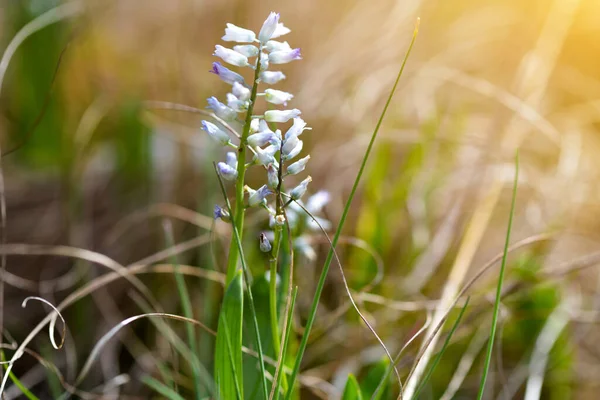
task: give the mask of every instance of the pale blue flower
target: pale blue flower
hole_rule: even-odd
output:
[[[289,128],[285,135],[286,140],[292,136],[298,136],[305,130],[310,129],[311,128],[306,128],[306,123],[302,118],[298,117],[296,117],[293,121],[293,125]]]
[[[232,86],[232,94],[236,96],[239,99],[243,101],[247,101],[250,99],[251,93],[250,89],[249,89],[243,85],[237,82],[234,82]]]
[[[306,208],[310,213],[315,214],[321,212],[324,206],[328,204],[331,198],[329,192],[323,190],[316,193],[309,197],[306,204]]]
[[[258,55],[259,51],[258,47],[249,44],[247,45],[235,45],[233,48],[235,51],[249,58],[250,57],[254,57]]]
[[[274,51],[269,54],[269,59],[270,63],[275,64],[283,64],[288,63],[292,61],[302,59],[300,49],[296,48],[297,49],[288,50]]]
[[[272,89],[265,89],[265,100],[273,104],[282,105],[286,106],[288,101],[290,101],[294,96],[290,93],[278,90]]]
[[[212,110],[216,116],[226,121],[230,121],[234,120],[237,116],[237,112],[233,109],[222,103],[214,96],[207,99],[208,104],[208,108]]]
[[[269,164],[276,164],[276,161],[274,157],[269,148],[268,148],[264,150],[259,147],[255,148],[256,153],[254,157],[254,162],[255,162],[260,165],[266,166]]]
[[[206,131],[212,139],[223,145],[227,145],[231,142],[228,134],[216,125],[208,121],[201,121],[202,129]]]
[[[295,162],[287,167],[287,173],[291,175],[295,175],[303,171],[304,170],[307,163],[310,159],[310,155],[307,156]]]
[[[222,65],[218,62],[213,62],[211,71],[210,72],[216,74],[222,80],[227,83],[232,85],[236,82],[243,84],[245,79],[240,75],[230,70]]]
[[[289,28],[285,27],[283,23],[278,23],[274,33],[271,35],[271,39],[274,39],[287,34],[291,32],[291,31]]]
[[[301,113],[301,111],[297,109],[293,109],[291,110],[269,110],[264,113],[264,119],[268,122],[273,122],[284,123],[288,121],[293,118],[298,117]]]
[[[237,156],[235,152],[228,152],[226,155],[226,163],[233,168],[237,168],[238,163],[237,158]]]
[[[292,50],[291,46],[289,45],[287,41],[286,42],[282,42],[271,40],[266,43],[265,48],[266,50],[270,52],[279,51],[288,51]]]
[[[282,72],[278,71],[262,71],[259,76],[261,81],[267,84],[275,84],[282,80],[286,78],[286,77]]]
[[[225,179],[231,181],[235,181],[237,177],[238,174],[236,169],[226,163],[222,162],[217,163],[217,168],[218,170],[220,175]]]
[[[230,222],[231,218],[229,212],[225,209],[224,209],[217,205],[216,204],[214,208],[213,215],[214,219],[220,219],[226,222]]]
[[[247,186],[243,187],[249,195],[248,204],[251,208],[260,204],[266,204],[266,197],[273,193],[265,184],[257,190],[254,190]]]
[[[296,145],[290,152],[286,154],[285,152],[283,155],[283,159],[286,161],[294,158],[302,151],[303,145],[303,141],[299,140]]]
[[[246,101],[241,100],[233,94],[231,93],[227,93],[226,95],[227,101],[227,105],[231,108],[237,112],[243,112],[247,109],[248,105],[248,102]]]
[[[250,65],[248,62],[248,58],[240,53],[234,50],[226,48],[220,45],[215,45],[215,51],[213,55],[218,57],[227,63],[236,66],[241,67],[245,67]]]
[[[292,150],[294,150],[300,141],[297,136],[293,136],[286,138],[283,144],[282,148],[282,152],[285,156],[289,155]]]
[[[307,190],[308,185],[312,180],[313,179],[309,176],[303,180],[300,184],[293,189],[291,190],[290,195],[291,199],[296,200],[300,199],[306,192]]]
[[[263,233],[261,233],[259,237],[260,247],[260,249],[261,251],[266,253],[271,251],[272,247],[272,246],[269,240],[265,234]]]
[[[256,36],[254,32],[250,30],[242,28],[230,23],[227,23],[227,27],[225,30],[225,34],[222,38],[222,40],[227,41],[233,41],[241,43],[251,43],[256,40]]]
[[[268,143],[274,143],[278,142],[277,137],[271,132],[261,132],[250,135],[247,140],[249,145],[254,147],[258,146],[260,147],[264,146]]]
[[[258,39],[261,43],[265,43],[271,39],[277,28],[279,21],[280,16],[279,13],[271,12],[267,18],[264,22],[262,27],[258,35]]]
[[[279,185],[279,182],[278,171],[274,166],[273,164],[269,164],[267,169],[268,187],[272,189],[277,189]]]

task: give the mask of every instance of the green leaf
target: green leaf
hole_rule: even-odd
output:
[[[355,376],[353,374],[349,374],[342,396],[342,400],[362,400],[363,398],[360,388]]]
[[[363,397],[375,400],[386,398],[388,397],[389,378],[388,369],[390,366],[390,360],[386,357],[375,364],[371,366],[367,373],[366,377],[362,380],[360,385]],[[385,381],[378,390],[378,388],[383,378]]]
[[[242,390],[243,386],[242,361],[242,329],[243,307],[243,287],[241,271],[238,271],[229,285],[226,290],[221,309],[219,319],[216,343],[215,360],[215,378],[217,383],[219,399],[234,399],[238,398],[238,390],[243,397]]]

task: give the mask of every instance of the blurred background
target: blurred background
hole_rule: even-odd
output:
[[[423,325],[441,297],[455,293],[487,262],[501,252],[506,232],[517,148],[520,156],[520,172],[512,242],[531,240],[510,255],[487,399],[522,398],[536,366],[543,365],[541,399],[596,399],[600,373],[598,337],[600,275],[595,267],[600,261],[600,135],[600,4],[595,0],[472,0],[282,1],[120,0],[98,1],[4,0],[1,7],[0,118],[2,190],[6,203],[3,254],[7,254],[3,308],[6,342],[20,342],[49,309],[33,303],[21,309],[25,296],[41,296],[55,304],[109,270],[93,257],[104,254],[122,265],[168,263],[173,244],[165,239],[165,220],[171,221],[178,262],[216,273],[211,280],[188,277],[196,317],[214,330],[222,288],[218,272],[224,270],[228,228],[212,222],[212,207],[221,200],[211,164],[224,156],[199,128],[202,116],[184,106],[205,109],[207,96],[223,97],[229,88],[208,72],[226,22],[257,30],[270,10],[278,11],[292,32],[285,39],[302,50],[303,60],[283,67],[287,78],[279,88],[296,94],[293,102],[313,130],[305,135],[305,153],[310,155],[311,191],[329,190],[332,200],[323,213],[336,226],[371,134],[410,41],[416,18],[421,17],[419,37],[382,128],[339,250],[352,291],[387,345],[396,353]],[[303,367],[303,398],[338,398],[349,371],[357,375],[364,388],[373,383],[384,353],[349,306],[338,269],[333,266]],[[144,311],[129,282],[117,280],[76,301],[63,312],[69,328],[65,348],[54,352],[45,333],[39,334],[30,347],[55,365],[71,384],[97,340],[121,320]],[[470,288],[471,307],[421,398],[474,399],[479,383],[499,270],[493,267]],[[153,323],[141,321],[126,329],[104,349],[81,390],[104,392],[105,396],[151,398],[151,392],[138,378],[156,372],[155,359],[170,358],[168,349]],[[299,294],[296,327],[300,334],[328,246],[321,234],[307,235],[315,254],[297,254]],[[45,399],[60,391],[59,381],[32,357],[24,356],[14,369],[32,391]],[[156,273],[138,276],[167,312],[180,312],[172,275]],[[246,237],[250,248],[266,221],[250,214]],[[200,359],[211,369],[212,338],[202,334]],[[405,378],[418,350],[419,341],[408,348],[400,370]],[[131,379],[128,383],[107,385],[125,372]],[[256,258],[255,276],[261,276],[266,260]],[[12,386],[6,398],[18,398],[20,391]],[[91,257],[76,249],[95,251]]]

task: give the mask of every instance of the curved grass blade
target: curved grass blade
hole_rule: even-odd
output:
[[[426,385],[442,357],[447,347],[461,320],[468,305],[470,298],[468,297],[457,318],[446,338],[443,345],[426,374],[424,376],[419,386],[415,392],[412,398],[417,400],[421,391]]]
[[[384,107],[372,135],[364,156],[360,167],[344,209],[333,240],[333,246],[331,246],[326,258],[313,299],[310,312],[307,320],[290,380],[288,391],[286,396],[286,400],[291,400],[294,387],[294,383],[299,371],[304,352],[308,343],[308,339],[315,319],[320,299],[325,283],[329,268],[333,259],[335,247],[337,246],[344,224],[349,213],[351,204],[358,187],[376,138],[404,70],[407,61],[415,42],[417,36],[419,24],[419,20],[417,20],[412,39],[402,62],[400,69]]]
[[[502,285],[504,277],[511,232],[514,214],[516,199],[518,182],[519,168],[519,157],[517,152],[515,159],[515,173],[513,185],[512,197],[504,248],[501,264],[497,287],[492,320],[492,324],[485,362],[477,399],[481,400],[483,397],[486,382],[490,367],[498,319],[500,302],[502,293]]]

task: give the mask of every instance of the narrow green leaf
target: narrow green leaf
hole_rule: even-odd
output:
[[[518,152],[515,157],[515,173],[513,185],[512,197],[504,248],[496,292],[496,297],[494,306],[491,330],[483,372],[477,399],[482,400],[485,389],[485,385],[489,371],[497,326],[503,281],[504,277],[509,244],[514,214],[518,184],[519,166]]]
[[[451,338],[455,332],[461,320],[468,305],[470,298],[467,299],[456,320],[446,338],[441,349],[433,361],[431,366],[427,372],[424,376],[419,386],[413,395],[413,399],[417,399],[421,391],[426,385],[428,381],[431,377],[441,358],[450,342]]]
[[[216,342],[215,359],[215,376],[218,383],[218,399],[233,399],[237,398],[236,384],[240,391],[243,391],[242,344],[243,293],[242,272],[238,271],[229,285],[226,290],[220,312]]]
[[[143,376],[141,380],[145,384],[157,392],[161,395],[171,400],[184,400],[184,398],[168,386],[150,376]]]
[[[342,400],[362,400],[363,398],[360,388],[355,376],[353,374],[349,374],[342,396]]]
[[[387,398],[390,380],[387,372],[390,367],[390,360],[386,357],[370,367],[367,374],[361,381],[360,387],[363,397],[375,400],[383,399]]]

